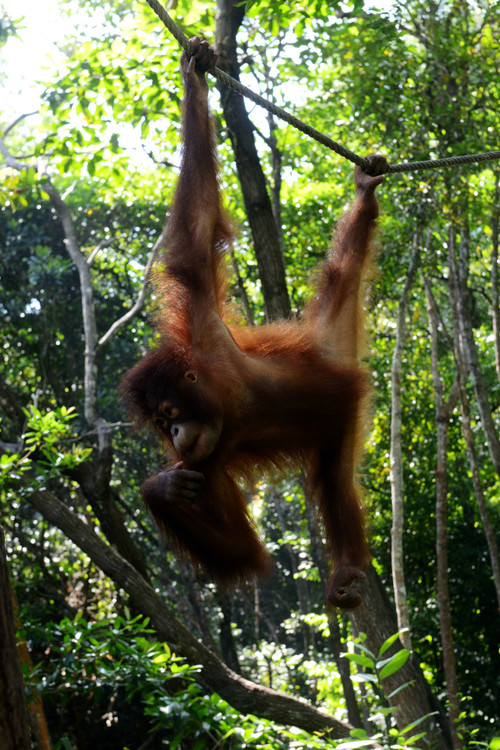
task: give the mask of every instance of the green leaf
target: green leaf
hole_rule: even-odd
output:
[[[168,662],[169,658],[167,654],[160,654],[156,656],[155,656],[152,661],[156,664],[164,664]]]
[[[367,738],[367,734],[366,730],[359,728],[355,729],[352,729],[350,733],[352,738],[354,739],[358,739],[363,740]]]
[[[360,683],[369,682],[374,683],[378,683],[379,679],[376,675],[374,675],[364,673],[360,673],[351,676],[352,682]]]
[[[399,686],[393,691],[389,694],[387,696],[388,700],[394,697],[400,692],[409,686],[413,685],[415,681],[408,681]]]
[[[409,732],[421,723],[432,716],[437,714],[437,712],[431,712],[420,717],[413,722],[408,725],[401,730],[401,734]]]
[[[407,632],[407,629],[404,629],[392,635],[384,642],[380,648],[378,656],[381,657],[399,637],[402,632]]]
[[[342,655],[350,661],[366,668],[375,669],[375,663],[372,659],[367,656],[363,654],[349,653],[345,653]]]
[[[406,649],[401,649],[390,659],[377,665],[377,669],[379,669],[381,664],[385,664],[379,672],[379,677],[381,680],[390,676],[399,670],[407,661],[410,655],[410,651]]]

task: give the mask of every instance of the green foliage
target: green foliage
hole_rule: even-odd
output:
[[[51,477],[57,477],[85,461],[91,455],[91,449],[78,445],[76,434],[72,431],[70,423],[77,416],[73,408],[59,407],[57,409],[44,412],[32,406],[24,410],[26,417],[26,429],[23,439],[23,451],[19,453],[3,453],[0,457],[0,489],[3,491],[24,478],[25,482],[18,488],[23,494],[30,494],[35,488],[43,489]]]
[[[410,655],[409,649],[400,648],[386,658],[382,658],[398,639],[401,633],[398,632],[387,638],[376,655],[363,644],[364,636],[354,641],[354,647],[357,651],[344,653],[344,657],[357,666],[359,671],[352,678],[355,683],[362,684],[370,690],[374,691],[375,701],[370,704],[371,715],[369,719],[382,728],[381,735],[370,739],[365,730],[354,730],[351,735],[360,741],[341,743],[337,746],[343,750],[348,748],[363,747],[370,741],[383,739],[381,743],[383,747],[393,747],[397,748],[412,747],[419,741],[426,738],[426,732],[412,733],[420,724],[433,714],[424,715],[406,727],[398,729],[391,719],[398,706],[386,706],[379,700],[383,690],[383,680],[397,673],[406,663]],[[403,683],[387,697],[391,698],[405,690],[410,683]]]
[[[197,748],[215,747],[218,743],[233,750],[254,747],[263,750],[290,750],[294,748],[361,748],[376,740],[382,747],[408,748],[424,735],[411,734],[417,723],[398,733],[392,728],[384,739],[382,733],[370,738],[365,731],[352,730],[352,741],[335,742],[328,739],[328,733],[309,734],[297,728],[283,729],[256,717],[241,715],[215,694],[207,694],[197,681],[198,667],[188,665],[166,645],[155,641],[147,619],[116,616],[90,623],[79,613],[75,618],[37,627],[45,643],[45,652],[50,654],[50,665],[46,659],[35,667],[27,679],[41,691],[49,713],[56,704],[62,714],[70,714],[74,705],[85,708],[109,706],[99,721],[107,726],[106,743],[120,737],[120,724],[128,739],[126,747],[131,747],[138,730],[150,734],[158,746],[179,747],[188,739]],[[352,662],[382,673],[380,658],[397,638],[396,634],[383,645],[376,657],[360,644],[363,654],[346,654]],[[373,718],[390,717],[394,710],[376,704],[372,705]],[[392,658],[391,674],[401,667],[399,651]],[[60,736],[55,744],[56,750],[62,750],[70,736]],[[139,726],[135,728],[127,719],[127,714],[136,718]],[[380,687],[379,678],[371,681]]]
[[[390,676],[399,670],[406,663],[411,653],[406,649],[400,649],[396,653],[385,659],[380,659],[383,655],[399,637],[400,633],[398,632],[386,640],[380,649],[376,657],[361,641],[354,643],[361,653],[345,653],[344,656],[350,661],[366,669],[373,670],[370,672],[358,672],[354,681],[361,682],[377,682]]]
[[[6,42],[9,37],[17,36],[17,31],[20,25],[21,19],[12,19],[7,13],[3,5],[0,5],[0,47]]]
[[[470,742],[470,746],[473,747],[487,748],[487,750],[498,750],[500,747],[500,737],[496,736],[497,737],[493,737],[489,743],[485,742],[481,742],[473,741]]]
[[[39,462],[47,467],[56,474],[60,471],[73,467],[85,460],[90,454],[90,450],[74,444],[65,450],[61,450],[61,445],[70,441],[76,437],[69,425],[70,421],[77,416],[73,408],[60,407],[55,410],[43,413],[32,405],[29,410],[25,410],[27,421],[27,429],[25,433],[25,443],[28,448],[26,457],[38,450],[41,455]]]
[[[324,742],[298,730],[283,732],[269,722],[240,714],[215,694],[209,694],[195,681],[200,668],[188,665],[173,653],[167,645],[155,642],[147,620],[116,617],[91,623],[78,614],[73,620],[66,619],[43,630],[50,638],[47,647],[51,654],[50,670],[46,664],[39,664],[28,677],[41,692],[50,711],[52,705],[58,705],[65,712],[70,712],[72,704],[91,706],[113,706],[100,720],[109,727],[105,742],[119,735],[120,723],[125,723],[128,734],[127,747],[132,746],[137,732],[127,721],[127,711],[136,717],[141,731],[153,735],[156,745],[166,746],[174,750],[188,740],[194,748],[214,747],[218,745],[236,750],[251,747],[267,750],[296,747],[304,740],[311,740],[310,747],[325,747]],[[65,737],[59,737],[55,750],[64,748]]]

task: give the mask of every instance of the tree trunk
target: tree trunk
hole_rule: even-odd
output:
[[[449,422],[456,402],[456,395],[444,401],[442,384],[439,373],[438,350],[438,316],[429,283],[425,280],[428,315],[431,333],[432,369],[436,398],[437,450],[436,485],[436,543],[437,565],[437,593],[440,621],[440,628],[443,656],[443,664],[449,708],[449,713],[454,749],[459,750],[463,747],[463,741],[456,730],[460,712],[460,703],[453,638],[453,633],[449,590],[447,520],[447,451]]]
[[[29,688],[30,695],[27,706],[28,718],[28,722],[35,737],[36,741],[37,750],[52,750],[52,743],[44,710],[42,696],[35,684],[32,682]],[[26,642],[17,638],[17,647],[21,665],[30,672],[34,669],[30,653]],[[17,602],[14,591],[13,594],[13,599],[14,621],[18,630],[20,628]]]
[[[12,592],[6,557],[5,541],[3,531],[0,526],[0,747],[4,750],[30,750],[31,746],[28,724],[23,679],[16,644],[12,598]]]
[[[420,237],[416,234],[414,238],[408,271],[399,304],[396,339],[393,355],[391,378],[392,382],[391,395],[391,447],[390,454],[392,511],[393,515],[391,537],[391,549],[392,575],[396,609],[401,641],[407,649],[412,650],[410,620],[405,579],[403,539],[404,529],[404,480],[403,471],[401,398],[402,358],[406,337],[406,318],[409,301],[418,266]]]
[[[265,178],[256,149],[252,124],[248,116],[242,95],[219,84],[224,115],[230,135],[247,215],[253,237],[254,249],[259,271],[267,320],[272,320],[289,317],[291,311],[286,282],[284,260]],[[239,68],[237,57],[236,35],[244,17],[245,5],[237,0],[217,0],[216,47],[219,57],[217,66],[239,81]]]
[[[112,470],[113,452],[111,433],[111,428],[104,420],[98,419],[97,426],[98,444],[94,450],[91,459],[75,467],[70,473],[73,479],[77,481],[85,498],[91,505],[101,525],[104,534],[111,544],[115,545],[120,554],[132,564],[144,578],[148,579],[148,572],[143,555],[135,543],[126,525],[122,512],[118,506],[110,483]]]
[[[417,742],[415,747],[429,749],[429,744],[436,750],[448,750],[452,746],[449,726],[442,708],[432,694],[426,682],[416,658],[411,657],[400,670],[381,682],[389,705],[395,708],[395,720],[400,730],[434,711],[436,715],[430,716],[418,725],[414,731],[426,731],[428,740]],[[366,572],[367,580],[362,593],[363,603],[349,614],[351,620],[357,633],[366,633],[365,645],[376,655],[389,636],[397,632],[397,621],[393,607],[374,569],[371,565]],[[401,648],[401,641],[396,641],[391,651],[387,652],[384,657]],[[404,685],[403,689],[397,692]]]
[[[456,286],[461,338],[464,352],[467,358],[467,364],[470,369],[483,430],[485,435],[492,463],[497,474],[500,478],[500,443],[493,418],[488,395],[488,387],[480,363],[472,325],[470,291],[468,285],[469,261],[469,230],[468,225],[464,223],[461,234],[459,246],[459,262],[457,266],[456,249],[456,232],[450,227],[449,238],[449,259],[450,273],[454,278]]]
[[[329,644],[341,679],[349,722],[355,727],[359,728],[363,726],[355,691],[351,678],[350,665],[349,660],[341,656],[341,647],[339,617],[341,617],[335,608],[331,608],[328,612],[330,631]],[[318,569],[323,590],[326,590],[329,577],[329,573],[326,561],[325,546],[320,536],[317,518],[312,506],[309,502],[306,507],[308,528],[312,557]]]
[[[219,595],[218,599],[223,617],[220,626],[220,636],[221,652],[225,662],[236,674],[241,674],[241,668],[237,649],[232,628],[232,613],[233,611],[231,598],[225,592]]]
[[[83,493],[92,505],[107,537],[111,543],[116,544],[121,554],[128,559],[146,577],[146,569],[144,561],[125,525],[121,512],[115,505],[110,485],[112,465],[112,449],[111,428],[99,414],[98,405],[98,368],[97,355],[106,343],[117,333],[120,328],[140,307],[144,299],[144,286],[132,309],[114,323],[104,336],[99,340],[96,317],[93,280],[91,273],[91,266],[79,245],[75,224],[69,208],[56,188],[47,180],[44,185],[64,230],[67,251],[79,275],[82,316],[85,346],[84,359],[84,412],[87,423],[97,434],[97,458],[92,462],[88,462],[77,469],[74,474],[79,476]],[[151,254],[148,264],[149,269],[161,240],[160,236]]]
[[[288,555],[289,561],[289,569],[292,575],[295,585],[299,610],[302,615],[306,615],[310,610],[310,599],[307,581],[297,575],[298,569],[298,562],[292,545],[285,542],[280,545]],[[276,492],[272,492],[271,495],[276,513],[282,537],[285,537],[286,533],[290,528],[285,521],[280,503],[281,498]],[[312,636],[310,626],[304,622],[301,624],[302,644],[302,651],[305,656],[309,657],[312,646]]]
[[[500,614],[500,562],[495,530],[493,526],[484,494],[479,468],[474,436],[471,424],[471,420],[469,402],[466,390],[466,384],[468,377],[467,359],[463,349],[463,342],[460,332],[460,324],[458,306],[458,297],[457,280],[454,273],[449,274],[449,288],[452,305],[452,311],[454,335],[454,348],[461,407],[462,419],[461,427],[465,442],[470,468],[475,497],[477,502],[481,520],[486,538],[499,610]],[[498,252],[498,239],[495,246]]]
[[[497,174],[496,180],[491,223],[492,235],[491,272],[492,300],[491,308],[494,338],[495,361],[498,381],[500,381],[500,311],[499,288],[499,271],[498,267],[499,259],[500,192],[500,178]]]

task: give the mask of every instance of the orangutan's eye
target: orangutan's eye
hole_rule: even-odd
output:
[[[169,402],[163,402],[160,406],[159,410],[159,414],[161,418],[169,420],[174,420],[178,418],[180,414],[180,410],[175,406]]]

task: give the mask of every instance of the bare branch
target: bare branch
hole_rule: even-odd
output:
[[[165,236],[165,228],[158,238],[152,250],[145,269],[144,281],[137,298],[132,308],[119,319],[115,321],[105,334],[100,339],[97,346],[97,352],[103,347],[136,315],[143,305],[146,293],[147,284],[150,272],[159,248],[163,245]]]
[[[3,132],[3,136],[5,137],[19,122],[28,117],[38,114],[38,110],[31,112],[22,114],[18,116],[15,120],[6,127]]]
[[[7,166],[18,171],[22,171],[34,168],[38,172],[40,171],[40,167],[38,163],[28,163],[20,161],[18,158],[11,154],[6,145],[2,137],[0,137],[0,152],[3,156]]]
[[[94,293],[91,275],[87,260],[79,245],[73,220],[70,210],[55,187],[48,178],[43,187],[48,194],[63,226],[65,237],[65,244],[68,252],[79,274],[85,344],[85,371],[84,375],[85,389],[85,416],[88,423],[93,426],[98,420],[97,401],[97,382],[96,353],[98,338],[95,314]]]
[[[94,261],[98,253],[103,249],[110,246],[116,242],[116,238],[110,238],[103,240],[96,245],[87,259],[87,266],[92,267]]]
[[[72,193],[76,186],[76,181],[74,181],[64,192],[61,197],[65,201],[68,196]]]
[[[71,213],[62,196],[51,182],[47,174],[47,160],[39,160],[38,163],[28,164],[22,162],[11,154],[3,139],[0,136],[0,150],[7,165],[19,171],[35,168],[39,174],[46,178],[42,187],[48,195],[63,227],[66,248],[79,274],[85,344],[85,416],[88,423],[93,426],[98,421],[97,400],[97,383],[96,352],[98,339],[95,315],[94,294],[91,275],[87,260],[79,245],[75,227]]]

